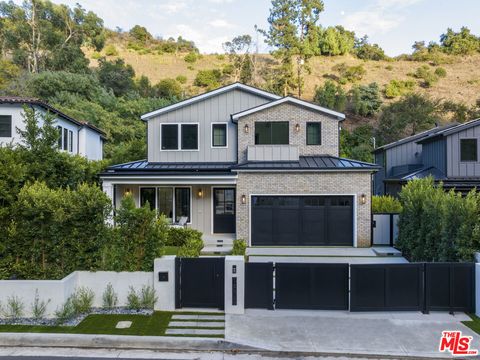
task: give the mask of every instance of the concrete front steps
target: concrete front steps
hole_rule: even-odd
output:
[[[224,337],[225,333],[225,315],[221,314],[204,315],[196,314],[191,315],[179,314],[173,314],[167,329],[164,335],[177,336],[191,336],[195,337],[202,336]]]
[[[219,235],[217,236],[211,236],[213,237],[204,236],[203,240],[204,242],[204,247],[201,252],[202,255],[226,255],[230,254],[233,248],[233,238],[228,235],[223,236]]]

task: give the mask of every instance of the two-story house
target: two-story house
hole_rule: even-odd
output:
[[[371,245],[371,214],[370,203],[372,184],[372,173],[378,168],[374,164],[339,158],[339,123],[346,117],[342,114],[296,98],[278,96],[253,87],[235,83],[157,110],[142,116],[147,125],[148,159],[109,167],[101,176],[104,189],[117,207],[125,193],[131,193],[139,206],[148,203],[173,222],[187,218],[188,226],[202,231],[205,242],[231,242],[234,238],[247,240],[249,246],[350,246],[367,247]]]
[[[464,193],[480,186],[480,157],[478,145],[480,138],[480,119],[460,124],[454,123],[432,129],[378,148],[374,151],[375,163],[383,168],[374,175],[374,194],[379,195],[397,195],[403,185],[409,180],[423,178],[430,176],[437,182],[442,182],[446,189],[453,189]]]
[[[43,115],[47,112],[55,115],[55,125],[59,131],[58,146],[59,150],[83,156],[91,160],[103,160],[103,146],[105,139],[105,133],[94,126],[88,123],[76,120],[41,100],[33,98],[17,97],[0,97],[0,146],[9,144],[14,145],[18,144],[21,140],[18,130],[24,130],[25,126],[23,114],[23,106],[29,106]]]

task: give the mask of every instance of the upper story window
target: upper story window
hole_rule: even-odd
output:
[[[478,161],[478,152],[477,139],[460,139],[460,161]]]
[[[227,124],[225,123],[212,123],[212,147],[227,147]]]
[[[161,124],[161,150],[199,150],[198,129],[198,124]]]
[[[276,144],[289,145],[289,122],[255,122],[255,145],[278,145]]]
[[[0,137],[11,137],[12,135],[12,116],[8,115],[0,115]]]
[[[314,123],[310,122],[312,123],[307,123],[306,128],[306,145],[321,145],[321,123],[318,122]]]
[[[58,148],[61,150],[67,151],[73,153],[73,131],[68,129],[61,126],[57,126],[58,136]]]

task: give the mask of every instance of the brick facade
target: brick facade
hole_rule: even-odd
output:
[[[357,247],[371,247],[371,174],[367,172],[346,172],[284,173],[258,173],[242,172],[238,173],[237,188],[236,224],[237,228],[237,238],[249,240],[249,231],[250,227],[249,218],[249,195],[254,194],[258,195],[265,194],[331,194],[356,194],[356,231]],[[362,194],[366,194],[366,204],[360,204]],[[241,202],[242,194],[247,196],[247,205]]]
[[[289,144],[298,146],[300,156],[313,155],[328,155],[339,156],[339,121],[333,117],[309,110],[300,106],[286,103],[273,107],[245,116],[239,119],[238,124],[238,162],[241,163],[245,162],[247,157],[247,147],[250,145],[255,145],[255,122],[280,121],[289,121]],[[306,145],[306,124],[309,122],[321,122],[321,145]],[[250,129],[248,135],[244,130],[246,124]],[[295,131],[296,124],[300,124],[300,131]]]

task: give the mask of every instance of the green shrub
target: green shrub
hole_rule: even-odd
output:
[[[391,65],[387,65],[385,68],[386,70],[391,71],[393,70],[393,66]]]
[[[437,69],[436,67],[434,74],[440,78],[445,78],[447,76],[447,72],[444,68],[440,67],[438,67]]]
[[[241,239],[235,239],[233,242],[232,256],[233,255],[243,255],[243,257],[246,253],[247,244],[245,240]]]
[[[372,196],[372,211],[374,214],[383,213],[399,213],[402,211],[402,207],[400,201],[394,197],[387,195],[382,196]]]
[[[198,59],[198,54],[194,52],[190,52],[184,57],[184,61],[188,63],[195,63]]]
[[[183,75],[179,75],[176,77],[176,81],[177,81],[181,84],[185,84],[187,81],[187,77]]]
[[[141,308],[153,310],[156,302],[157,302],[158,298],[155,291],[153,287],[151,286],[144,285],[141,289],[140,300],[140,304]]]
[[[201,87],[215,88],[221,85],[222,75],[221,71],[217,69],[213,69],[209,70],[199,70],[194,81],[194,85]]]
[[[217,55],[216,56],[217,60],[221,61],[225,60],[225,55],[223,54],[219,54]]]
[[[179,257],[199,257],[200,253],[204,246],[202,239],[202,234],[199,232],[194,230],[185,234],[189,234],[188,235],[179,249],[178,254]],[[190,230],[189,228],[184,230]]]
[[[417,69],[415,73],[415,77],[423,80],[423,86],[428,88],[432,86],[437,82],[438,82],[439,78],[435,73],[431,71],[430,67],[427,65],[423,65]]]
[[[47,306],[50,302],[52,300],[48,299],[47,301],[43,301],[39,299],[38,289],[36,289],[35,294],[34,300],[32,304],[32,317],[36,320],[38,320],[44,318],[46,312]]]
[[[114,45],[112,44],[110,44],[105,47],[105,55],[108,56],[118,56],[118,51]]]
[[[105,309],[110,309],[115,308],[118,302],[118,297],[113,288],[112,284],[108,283],[102,295],[102,307]]]
[[[96,51],[94,51],[91,56],[92,59],[97,60],[101,58],[102,56],[100,52]]]
[[[334,65],[333,70],[338,72],[340,77],[339,82],[343,84],[349,82],[356,82],[361,80],[366,73],[366,71],[362,64],[354,66],[348,66],[344,63]]]
[[[354,86],[351,90],[349,94],[349,104],[351,111],[356,114],[367,117],[372,116],[377,113],[380,108],[382,104],[382,100],[380,95],[380,91],[377,83],[372,83],[368,85],[360,85]]]
[[[196,69],[192,66],[190,65],[186,67],[188,68],[186,69],[193,71]]]
[[[346,93],[340,85],[336,85],[331,81],[326,81],[324,85],[315,89],[314,101],[320,105],[325,107],[331,109],[341,112],[345,111],[347,99]]]
[[[22,301],[18,296],[12,295],[7,298],[6,304],[4,309],[3,310],[3,315],[7,318],[12,321],[17,320],[17,319],[22,317],[24,313],[24,305]]]
[[[391,80],[385,87],[385,96],[388,98],[393,98],[404,95],[409,92],[413,91],[416,85],[416,82],[412,80]]]
[[[79,287],[81,288],[76,289],[74,293],[72,294],[71,298],[73,309],[76,314],[85,314],[90,312],[92,308],[94,299],[94,294],[92,290],[88,288],[84,287]]]
[[[141,301],[139,296],[135,290],[132,286],[129,286],[129,291],[127,295],[127,308],[131,310],[137,310],[137,311],[141,309]]]
[[[70,297],[64,302],[66,303],[62,304],[59,308],[58,307],[54,314],[56,319],[56,323],[58,324],[62,324],[76,316],[75,310],[73,305],[72,302],[72,298]]]
[[[370,44],[368,41],[368,37],[364,35],[364,37],[356,41],[355,48],[355,53],[358,58],[365,60],[369,60],[378,61],[387,59],[384,50],[377,44]]]
[[[154,92],[155,92],[156,96],[164,98],[173,99],[177,99],[181,98],[182,94],[182,88],[178,81],[174,79],[166,78],[168,79],[163,79],[158,82],[153,88]]]

